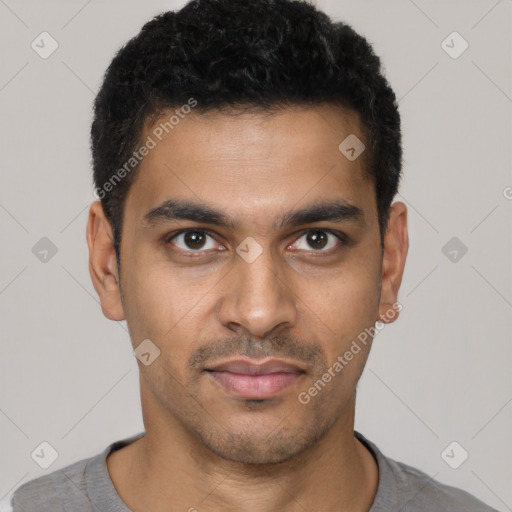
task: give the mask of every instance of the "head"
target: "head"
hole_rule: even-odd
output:
[[[365,39],[344,23],[335,23],[309,3],[291,0],[194,0],[177,12],[167,12],[153,19],[117,53],[109,67],[95,101],[91,140],[96,201],[91,207],[87,235],[90,252],[90,273],[105,315],[112,320],[126,319],[134,349],[146,339],[161,352],[150,364],[140,364],[145,425],[171,425],[223,458],[253,463],[282,462],[314,445],[336,422],[348,416],[354,403],[355,389],[371,347],[372,335],[352,350],[354,340],[379,320],[391,323],[397,316],[396,303],[407,251],[406,210],[402,203],[391,204],[399,186],[401,170],[400,120],[393,91],[382,74],[379,60]],[[234,390],[215,367],[235,357],[261,361],[276,357],[293,367],[295,377],[280,392],[257,398]],[[327,373],[333,377],[316,393],[307,391]],[[336,361],[351,349],[354,356],[337,372]]]

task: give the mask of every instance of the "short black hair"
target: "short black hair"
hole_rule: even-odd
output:
[[[390,206],[399,186],[402,163],[400,119],[395,95],[383,74],[380,61],[367,40],[346,23],[334,21],[306,0],[191,0],[179,11],[164,12],[146,23],[139,32],[118,51],[108,68],[94,103],[94,117],[91,129],[91,146],[94,186],[113,231],[115,254],[120,267],[120,249],[125,199],[139,166],[132,154],[140,145],[145,125],[167,110],[195,102],[197,111],[201,113],[213,110],[241,111],[251,108],[269,112],[297,105],[310,106],[328,103],[348,108],[358,113],[364,135],[364,169],[374,184],[382,246],[389,217]],[[132,162],[131,168],[125,167],[128,161]],[[126,172],[119,173],[123,165]]]

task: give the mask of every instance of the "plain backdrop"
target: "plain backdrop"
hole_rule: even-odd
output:
[[[378,445],[385,455],[417,467],[440,481],[462,487],[499,510],[512,510],[511,245],[511,29],[512,0],[433,1],[419,0],[317,0],[317,5],[336,18],[348,22],[371,42],[400,101],[404,150],[404,178],[399,197],[409,208],[410,249],[399,299],[404,306],[399,320],[379,332],[358,390],[356,429]],[[91,106],[104,72],[116,51],[157,13],[181,7],[185,2],[156,0],[70,0],[66,1],[0,0],[0,34],[2,61],[0,72],[0,212],[1,234],[0,269],[0,306],[2,339],[0,365],[0,502],[5,505],[16,486],[101,451],[110,443],[143,430],[139,393],[138,371],[125,323],[108,321],[103,315],[90,279],[85,231],[88,207],[94,201],[89,149]],[[58,459],[47,470],[37,466],[30,454],[45,440],[58,451]],[[58,42],[58,50],[44,60],[30,45],[45,30]],[[455,470],[440,455],[455,440],[457,458],[465,449],[470,457]],[[34,248],[44,236],[53,242],[55,255],[42,263]],[[455,59],[454,54],[465,46],[469,47]]]

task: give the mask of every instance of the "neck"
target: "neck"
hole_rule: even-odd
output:
[[[355,402],[355,396],[346,410],[323,438],[314,445],[297,456],[279,464],[247,464],[226,460],[213,453],[176,423],[145,421],[146,435],[139,440],[107,457],[107,466],[115,487],[123,500],[133,512],[149,510],[156,512],[197,511],[297,512],[305,510],[342,510],[346,512],[367,512],[370,508],[378,487],[378,467],[370,452],[355,438],[353,429]],[[145,418],[157,416],[149,414]]]

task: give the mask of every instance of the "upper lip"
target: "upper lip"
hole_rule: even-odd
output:
[[[227,361],[205,368],[206,371],[222,371],[241,374],[252,375],[265,375],[277,373],[295,373],[299,374],[305,371],[298,366],[279,359],[272,359],[261,362],[256,362],[255,360],[243,359],[238,358]]]

